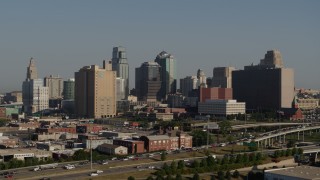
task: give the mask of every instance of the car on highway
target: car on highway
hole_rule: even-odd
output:
[[[114,157],[110,160],[114,161],[118,159],[117,157]]]
[[[152,166],[147,167],[150,169],[154,169],[156,167]]]
[[[75,166],[73,165],[69,164],[63,167],[68,170],[75,169]]]
[[[93,176],[98,176],[100,174],[96,173],[91,173],[88,175]]]
[[[96,173],[99,174],[104,172],[101,170],[97,170]]]
[[[104,160],[99,162],[101,163],[99,164],[103,165],[107,165],[108,163],[108,161]]]
[[[125,161],[130,160],[128,158],[124,158],[121,160]]]

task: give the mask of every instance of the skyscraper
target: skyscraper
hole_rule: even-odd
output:
[[[177,77],[176,73],[176,61],[171,54],[166,53],[168,52],[163,51],[162,52],[158,54],[155,60],[160,66],[160,80],[162,81],[161,88],[161,96],[164,100],[165,99],[167,94],[172,93],[176,93],[176,81]]]
[[[264,59],[262,59],[258,65],[245,66],[244,70],[233,71],[232,76],[233,95],[235,99],[246,103],[248,109],[269,109],[277,110],[283,108],[290,108],[294,97],[294,73],[293,69],[283,67],[281,55],[279,51],[268,51]]]
[[[180,79],[180,89],[182,94],[187,97],[191,91],[198,88],[198,80],[196,76],[188,76],[182,79]]]
[[[111,70],[109,66],[104,62],[103,69],[96,65],[86,66],[82,68],[77,72],[75,74],[75,107],[77,115],[81,117],[98,118],[112,117],[116,115],[116,72]]]
[[[136,79],[135,84],[136,82],[135,89],[136,87],[137,96],[139,101],[160,101],[161,99],[160,92],[161,88],[160,73],[160,66],[155,62],[145,62],[138,68],[136,68]]]
[[[72,78],[68,79],[69,80],[63,82],[64,85],[62,86],[64,86],[63,91],[63,98],[66,100],[74,100],[74,93],[75,83],[75,79],[73,78]]]
[[[31,115],[34,113],[39,113],[40,115],[40,111],[47,109],[48,109],[49,105],[49,96],[48,87],[45,87],[42,79],[38,79],[37,70],[34,59],[32,57],[27,68],[27,77],[25,81],[23,82],[22,87],[22,96],[23,100],[24,112],[29,115]]]
[[[198,86],[201,88],[206,88],[207,86],[206,81],[206,77],[203,70],[202,69],[198,69],[197,74],[198,82]]]
[[[117,72],[117,77],[124,79],[124,80],[125,88],[124,86],[125,94],[124,99],[128,99],[127,98],[129,94],[129,67],[127,59],[126,52],[124,47],[118,46],[120,47],[115,47],[113,48],[112,63],[112,70]]]
[[[62,99],[63,85],[63,79],[59,77],[55,77],[51,75],[49,76],[44,78],[44,80],[45,86],[49,88],[49,99]]]
[[[234,67],[215,67],[213,70],[213,76],[212,83],[212,87],[230,88],[232,88],[232,71],[236,70],[235,69]]]

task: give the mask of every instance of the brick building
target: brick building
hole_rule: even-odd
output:
[[[229,100],[233,99],[233,92],[232,88],[219,88],[216,87],[212,88],[200,88],[200,102],[205,102],[207,100],[215,100],[220,99]]]
[[[127,140],[123,140],[118,139],[114,140],[113,139],[113,144],[116,145],[127,147],[128,151],[128,155],[129,154],[144,153],[144,141]]]
[[[77,125],[76,128],[76,132],[79,133],[91,133],[89,132],[97,133],[102,130],[102,126],[101,125],[91,124],[80,124],[82,125]]]
[[[57,128],[36,128],[36,133],[49,133],[60,132],[71,133],[75,134],[76,132],[76,128],[74,127],[68,127],[64,128],[61,127]]]
[[[164,150],[170,150],[171,148],[171,146],[170,137],[166,135],[153,135],[151,136],[143,136],[140,138],[143,142],[144,140],[144,148],[145,148],[147,152],[159,151]]]

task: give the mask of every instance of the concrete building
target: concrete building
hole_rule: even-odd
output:
[[[200,113],[213,115],[224,116],[235,114],[245,114],[246,110],[246,103],[242,102],[238,102],[235,100],[207,100],[204,102],[199,102],[198,107],[198,112]]]
[[[62,99],[63,87],[63,79],[59,77],[55,77],[51,75],[44,78],[44,84],[47,88],[48,86],[49,94],[49,99]]]
[[[65,144],[63,143],[59,143],[43,142],[37,142],[36,144],[36,148],[42,150],[51,151],[60,150],[64,150],[65,148]]]
[[[8,103],[6,104],[15,103],[21,103],[22,101],[22,92],[20,91],[15,91],[7,93],[6,93],[4,97],[3,98],[4,102]]]
[[[236,69],[233,67],[215,67],[213,70],[212,87],[230,88],[232,88],[232,72]]]
[[[289,108],[292,106],[292,102],[294,98],[294,73],[293,69],[287,68],[283,68],[281,56],[278,51],[273,51],[275,52],[268,51],[264,59],[262,59],[259,65],[245,66],[244,70],[233,71],[232,76],[233,95],[235,99],[242,102],[246,102],[247,109],[269,109],[277,110],[281,108]]]
[[[190,92],[193,90],[198,88],[198,78],[195,76],[188,76],[182,79],[180,79],[180,88],[181,92],[184,96],[188,97]]]
[[[143,141],[131,140],[125,140],[115,139],[114,141],[113,139],[113,144],[116,145],[123,146],[127,148],[128,150],[128,154],[131,154],[144,153],[144,143]]]
[[[24,112],[29,115],[49,108],[49,94],[48,87],[45,87],[42,79],[37,79],[37,70],[35,66],[35,62],[33,58],[31,58],[30,61],[29,65],[27,69],[27,77],[22,86],[22,94],[23,100]]]
[[[75,105],[76,113],[79,117],[98,118],[108,117],[112,117],[116,115],[116,72],[111,70],[110,65],[111,67],[110,61],[108,65],[104,60],[103,68],[99,68],[99,66],[95,65],[83,67],[79,71],[75,73]]]
[[[184,107],[185,105],[185,96],[181,95],[183,94],[175,93],[177,94],[168,94],[167,102],[170,108],[175,108]]]
[[[200,88],[200,102],[205,102],[207,100],[215,100],[220,99],[229,100],[233,99],[233,95],[232,88],[220,88],[215,87],[211,88]]]
[[[135,82],[136,93],[138,98],[138,101],[159,101],[162,99],[161,92],[160,70],[160,67],[158,63],[154,62],[145,62],[138,68],[136,68],[136,72],[135,73],[136,77]]]
[[[126,54],[126,51],[124,47],[118,46],[120,47],[115,47],[113,48],[112,63],[112,70],[115,71],[116,71],[116,76],[124,80],[124,98],[122,99],[127,99],[127,98],[129,94],[129,67]]]
[[[276,169],[266,170],[264,172],[264,180],[316,180],[320,179],[320,169],[319,167],[309,166],[295,166],[297,167],[292,167]]]
[[[203,70],[202,69],[198,69],[197,73],[198,85],[199,88],[205,88],[207,87],[207,83],[206,79],[207,79]]]
[[[27,158],[32,158],[34,157],[40,159],[46,159],[50,157],[52,157],[52,153],[50,151],[46,151],[37,149],[9,149],[11,150],[5,149],[0,149],[0,161],[5,162],[7,162],[14,158],[18,159],[19,160],[24,160]]]
[[[113,144],[113,140],[112,139],[108,139],[101,138],[97,139],[87,139],[83,140],[85,145],[86,149],[91,149],[89,148],[96,149],[99,145],[106,144]]]
[[[68,80],[63,82],[63,99],[66,100],[74,100],[75,84],[75,79],[73,78],[69,79]]]
[[[176,61],[172,55],[164,51],[162,51],[162,52],[158,54],[155,60],[155,62],[159,64],[161,68],[160,71],[160,75],[161,85],[160,96],[163,98],[161,99],[166,99],[166,95],[170,93],[176,93],[177,85],[177,78]]]
[[[115,145],[109,144],[102,144],[97,147],[97,150],[103,153],[111,155],[127,155],[128,153],[128,151],[126,147],[122,146]]]

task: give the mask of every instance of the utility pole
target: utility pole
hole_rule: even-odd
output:
[[[92,139],[90,137],[90,153],[91,167],[91,171],[92,169]]]

